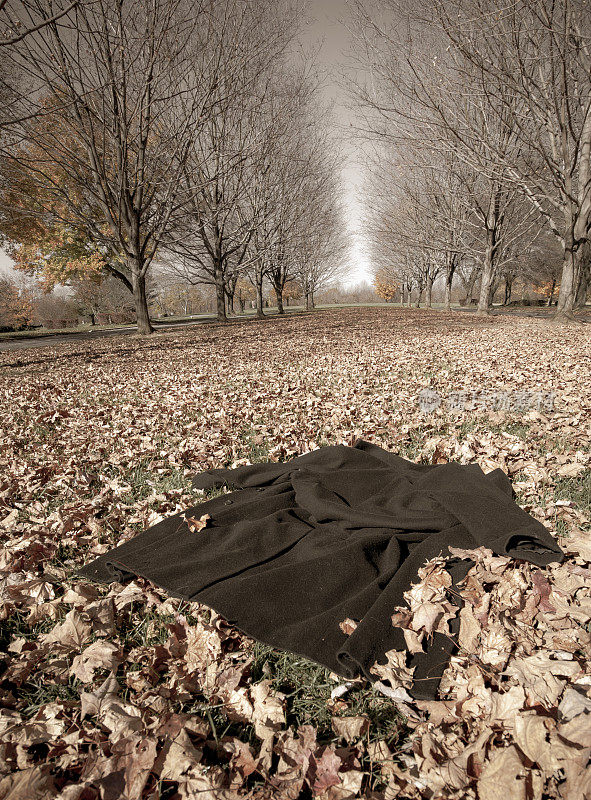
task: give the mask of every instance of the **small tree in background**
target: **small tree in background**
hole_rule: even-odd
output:
[[[550,306],[554,300],[555,297],[558,297],[560,286],[556,284],[556,279],[546,282],[542,284],[533,286],[533,291],[539,296],[547,301],[547,305]]]
[[[97,324],[100,317],[105,317],[112,322],[133,322],[135,315],[135,306],[132,292],[113,276],[105,276],[100,274],[89,277],[74,278],[69,282],[73,292],[72,300],[75,304],[79,314],[89,317],[92,325]]]
[[[251,282],[244,278],[240,277],[236,283],[234,291],[234,298],[238,301],[240,309],[240,313],[244,313],[245,309],[245,305],[247,301],[254,301],[256,298],[256,290]]]
[[[399,290],[399,284],[390,273],[387,269],[383,268],[376,272],[373,283],[377,296],[387,302],[394,302],[396,296]]]
[[[32,293],[25,289],[20,289],[11,281],[8,278],[0,277],[0,330],[10,330],[22,328],[32,321],[34,314]]]

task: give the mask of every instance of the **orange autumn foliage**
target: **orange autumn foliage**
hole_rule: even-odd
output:
[[[33,299],[30,293],[26,290],[20,290],[6,278],[0,278],[0,328],[18,328],[30,323],[33,318]]]
[[[553,298],[554,297],[558,296],[559,292],[560,284],[558,283],[554,284],[554,289],[552,289],[553,284],[551,280],[542,284],[533,287],[534,292],[544,298],[549,298],[552,293]]]
[[[382,269],[377,272],[374,278],[374,286],[376,293],[379,297],[387,302],[393,301],[399,288],[399,284],[389,275],[387,271]]]

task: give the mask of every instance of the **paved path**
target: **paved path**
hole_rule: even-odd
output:
[[[45,336],[17,339],[0,340],[0,351],[8,351],[19,350],[37,347],[50,346],[63,343],[85,341],[95,339],[136,333],[136,327],[123,327],[104,330],[100,330],[62,334],[49,334]],[[189,325],[214,320],[213,314],[188,320],[168,323],[164,322],[153,323],[155,330],[172,330]]]

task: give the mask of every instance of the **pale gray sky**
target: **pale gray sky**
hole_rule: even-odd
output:
[[[346,138],[345,133],[351,118],[345,104],[345,94],[339,83],[338,76],[341,64],[347,60],[347,53],[349,46],[349,36],[347,25],[351,19],[346,0],[313,0],[311,7],[312,20],[305,33],[303,44],[308,47],[318,48],[317,59],[325,74],[323,91],[326,99],[335,103],[333,118],[336,130],[342,135],[343,145],[347,160],[343,173],[342,183],[347,211],[347,217],[344,223],[352,236],[352,245],[349,263],[350,273],[348,284],[358,283],[370,277],[370,266],[362,234],[359,228],[359,221],[362,211],[362,204],[359,197],[362,168],[355,145]],[[0,249],[0,272],[11,272],[11,259]]]
[[[5,252],[0,249],[0,273],[4,273],[12,271],[10,270],[11,261],[8,257]]]
[[[370,262],[360,226],[360,219],[363,209],[361,197],[361,182],[363,174],[362,158],[355,144],[347,136],[346,132],[352,120],[351,112],[347,108],[345,91],[340,84],[339,75],[347,62],[350,46],[350,35],[347,27],[352,21],[352,15],[346,0],[313,0],[311,11],[314,19],[305,37],[305,43],[319,47],[317,59],[325,72],[325,83],[324,92],[326,99],[335,102],[334,120],[337,131],[341,133],[347,164],[343,171],[343,188],[348,213],[345,223],[352,236],[353,242],[350,257],[350,277],[347,283],[353,284],[369,279],[371,275]]]

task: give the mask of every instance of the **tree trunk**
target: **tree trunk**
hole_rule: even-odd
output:
[[[580,269],[582,258],[582,248],[575,248],[573,241],[572,235],[566,239],[563,265],[556,313],[553,318],[556,321],[571,321],[575,319],[573,314],[580,274]]]
[[[420,303],[422,296],[423,292],[423,288],[419,288],[415,303],[415,307],[418,308],[420,307]]]
[[[512,290],[513,278],[506,277],[505,280],[504,296],[503,305],[506,306],[509,304],[511,297]]]
[[[574,219],[572,210],[568,205],[566,209],[568,237],[565,249],[565,260],[561,279],[555,320],[566,319],[574,320],[573,309],[585,304],[591,268],[591,244],[588,237],[591,226],[591,193],[589,189],[591,185],[591,116],[587,113],[583,127],[580,133],[579,144],[580,150],[578,184],[578,213]],[[572,246],[575,241],[579,245],[576,249]],[[572,226],[568,225],[572,219]]]
[[[491,301],[493,282],[493,264],[487,247],[487,251],[483,267],[482,279],[478,304],[477,309],[477,313],[482,314],[489,314],[491,311]]]
[[[283,301],[283,290],[275,287],[275,291],[277,299],[277,306],[279,314],[285,314],[284,308]]]
[[[469,278],[464,282],[466,291],[465,297],[460,301],[462,306],[470,305],[471,300],[474,289],[479,273],[479,267],[475,265],[471,270]]]
[[[221,266],[217,262],[214,266],[214,277],[216,292],[216,306],[217,320],[221,322],[227,322],[226,307],[226,294]]]
[[[312,290],[310,293],[311,308],[314,309],[315,307],[314,293]]]
[[[487,241],[485,255],[483,264],[481,285],[478,305],[477,310],[477,314],[489,314],[491,311],[491,306],[494,278],[494,258],[496,242],[495,241],[495,229],[490,226],[487,230]]]
[[[133,293],[135,304],[137,324],[137,332],[142,335],[148,335],[154,332],[149,316],[145,282],[145,274],[141,275],[140,269],[138,264],[134,262],[130,266],[132,278]]]
[[[311,296],[310,292],[306,292],[305,297],[305,306],[307,311],[311,310]]]
[[[263,292],[262,283],[263,285],[262,274],[259,279],[257,276],[256,297],[256,314],[257,318],[264,318],[265,315],[263,309]]]
[[[432,298],[433,278],[428,278],[426,285],[426,296],[425,303],[426,307],[431,308],[432,306]]]
[[[486,221],[486,247],[482,273],[481,285],[477,310],[477,314],[487,314],[491,313],[491,307],[495,289],[494,283],[495,279],[496,265],[495,261],[497,246],[497,236],[499,221],[500,199],[500,192],[496,189],[490,199],[489,204]]]
[[[575,298],[575,308],[581,308],[585,306],[590,283],[591,283],[591,243],[587,242],[582,248],[580,274],[578,286]]]
[[[554,278],[552,282],[550,294],[548,300],[547,306],[549,307],[552,305],[554,292],[555,290],[556,283],[556,279]]]
[[[494,302],[494,299],[501,282],[501,278],[500,277],[496,277],[493,281],[491,288],[491,295],[490,293],[491,301],[491,306]]]
[[[449,311],[451,310],[451,294],[453,279],[453,269],[447,272],[444,290],[444,310]]]

